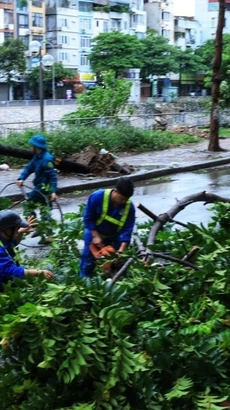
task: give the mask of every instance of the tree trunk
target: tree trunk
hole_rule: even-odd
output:
[[[210,136],[208,149],[211,151],[220,151],[222,150],[219,144],[219,114],[220,108],[219,104],[220,94],[221,72],[223,41],[222,43],[225,14],[225,10],[226,4],[225,0],[219,0],[219,5],[218,24],[216,34],[215,47],[215,51],[213,63],[212,88],[212,104],[211,108],[210,129]]]
[[[55,167],[63,171],[69,172],[73,172],[86,174],[89,173],[89,168],[85,165],[60,158],[55,158]],[[32,150],[23,149],[21,148],[17,148],[9,146],[5,146],[0,144],[0,155],[5,156],[10,156],[18,158],[26,159],[31,160],[34,154]]]

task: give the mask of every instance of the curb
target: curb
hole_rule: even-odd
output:
[[[160,177],[178,173],[195,171],[196,170],[208,168],[212,168],[228,164],[230,163],[230,157],[226,158],[204,162],[193,164],[195,163],[190,163],[186,166],[172,167],[136,173],[129,175],[132,181],[142,181],[157,177]],[[88,190],[97,189],[114,185],[120,177],[120,174],[119,177],[115,177],[92,181],[79,183],[61,187],[58,188],[58,194],[65,193],[71,193],[74,191]],[[15,201],[19,200],[24,199],[23,194],[8,194],[7,197],[8,198]]]

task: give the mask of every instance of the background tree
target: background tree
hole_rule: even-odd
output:
[[[181,75],[184,73],[195,74],[205,69],[205,65],[203,63],[201,56],[195,54],[193,49],[187,49],[184,51],[177,49],[175,56],[176,63],[178,64],[179,80],[179,96],[181,93],[181,89],[180,91],[181,85]]]
[[[103,117],[113,117],[114,120],[118,119],[118,113],[125,109],[130,95],[131,81],[125,80],[127,79],[116,78],[114,72],[109,71],[104,74],[104,82],[103,80],[104,87],[99,86],[91,91],[85,91],[78,99],[78,107],[76,111],[72,113],[66,115],[62,118],[69,123],[72,119],[74,123],[77,118],[81,119]]]
[[[63,80],[65,78],[73,78],[77,74],[74,70],[66,68],[60,63],[55,62],[54,65],[55,78],[55,82]],[[31,89],[35,94],[38,92],[38,88],[40,73],[40,69],[39,67],[35,67],[28,75],[27,77],[27,81]],[[44,83],[49,84],[51,85],[53,73],[53,69],[54,68],[50,67],[44,69],[44,75],[43,73]]]
[[[5,78],[8,85],[8,95],[9,91],[10,85],[14,84],[13,80],[18,74],[22,73],[24,74],[26,66],[26,63],[24,54],[25,46],[22,40],[20,39],[7,38],[0,47],[0,77]],[[9,99],[9,94],[8,97]]]
[[[90,61],[91,66],[93,70],[97,75],[105,71],[112,70],[115,74],[116,77],[122,74],[131,68],[141,68],[143,63],[143,51],[144,47],[140,41],[135,35],[123,34],[117,31],[109,33],[102,33],[95,37],[93,41],[92,50],[88,57]]]
[[[142,68],[141,75],[142,78],[146,78],[150,75],[165,75],[170,72],[178,72],[179,66],[178,62],[176,58],[178,51],[176,47],[172,46],[168,43],[168,40],[161,36],[158,36],[153,30],[149,30],[145,38],[140,40],[143,47],[143,50],[141,58],[143,66]]]
[[[222,54],[223,46],[222,40],[223,38],[223,30],[225,22],[225,10],[226,4],[225,0],[219,0],[219,10],[217,30],[216,34],[215,47],[215,51],[213,63],[212,89],[212,103],[211,107],[210,130],[210,136],[208,149],[212,151],[220,151],[221,149],[219,143],[219,123],[220,95],[221,73]]]
[[[225,107],[230,105],[230,34],[224,34],[222,43],[223,43],[222,57],[221,68],[221,79],[222,81],[220,86],[221,106]],[[212,74],[213,60],[215,52],[215,40],[208,40],[207,42],[195,51],[195,54],[198,55],[202,58],[205,68],[206,66],[205,73],[205,87],[211,88],[212,84]]]

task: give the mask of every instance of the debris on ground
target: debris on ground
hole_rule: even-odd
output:
[[[68,160],[72,162],[76,162],[85,166],[89,168],[90,173],[96,176],[115,176],[120,174],[124,174],[129,175],[134,169],[129,165],[125,164],[121,165],[117,164],[115,160],[117,158],[112,154],[105,150],[102,152],[98,149],[96,145],[92,144],[85,148],[81,153],[77,153],[70,156]]]
[[[0,164],[0,171],[6,171],[10,170],[10,166],[9,165],[4,163],[5,164]]]
[[[208,129],[201,129],[196,126],[177,125],[173,125],[175,126],[170,127],[170,131],[177,134],[181,133],[186,134],[193,136],[195,136],[199,138],[203,138],[208,139],[210,134],[210,130]]]
[[[166,119],[165,119],[160,116],[156,116],[155,119],[156,123],[156,127],[155,125],[154,129],[158,129],[165,130],[167,129],[167,123]]]

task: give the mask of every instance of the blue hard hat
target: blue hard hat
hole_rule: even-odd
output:
[[[30,144],[35,147],[45,150],[47,149],[47,145],[46,140],[42,135],[36,135],[29,140],[29,144]]]

